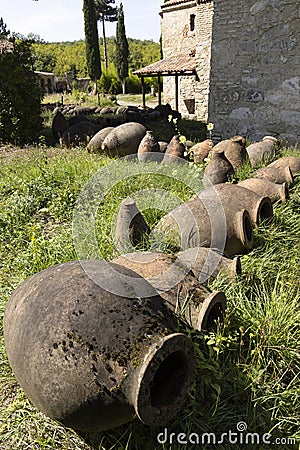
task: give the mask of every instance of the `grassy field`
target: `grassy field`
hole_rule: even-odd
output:
[[[280,449],[300,448],[300,354],[299,350],[300,332],[300,182],[291,189],[290,200],[285,204],[275,204],[274,219],[270,225],[262,224],[255,232],[255,245],[251,252],[242,256],[243,274],[233,283],[221,277],[210,283],[210,288],[224,290],[229,305],[224,324],[214,333],[208,334],[185,330],[193,340],[197,353],[197,371],[196,382],[182,411],[168,427],[168,433],[198,433],[215,433],[218,439],[224,433],[237,432],[237,424],[244,422],[251,433],[272,434],[271,442],[280,439],[274,447]],[[2,318],[7,300],[22,280],[51,265],[77,259],[72,239],[72,218],[74,204],[85,184],[95,172],[113,162],[108,157],[86,153],[85,148],[63,149],[39,146],[23,149],[4,148],[0,150],[0,276],[1,280],[0,291],[1,336],[0,341],[0,450],[31,449],[49,449],[82,450],[93,449],[140,450],[202,448],[236,449],[253,448],[261,449],[270,448],[269,444],[249,445],[242,443],[224,443],[213,446],[171,443],[158,444],[157,436],[164,428],[150,429],[137,420],[109,432],[80,435],[62,427],[39,412],[24,395],[13,375],[6,357],[2,334]],[[130,177],[130,162],[115,162],[115,171],[122,180],[125,171],[128,175],[126,181],[116,184],[106,197],[99,210],[97,229],[102,257],[108,260],[115,256],[111,223],[121,199],[145,189],[162,188],[185,201],[191,195],[191,191],[201,187],[201,180],[197,168],[170,168],[170,173],[154,179],[148,168],[135,177]],[[148,209],[146,217],[152,227],[163,211]],[[246,164],[239,173],[240,178],[247,178],[253,170]],[[277,153],[300,155],[298,148],[289,148]]]

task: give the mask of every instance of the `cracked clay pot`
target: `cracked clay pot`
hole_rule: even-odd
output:
[[[92,260],[69,262],[51,267],[29,278],[18,287],[9,300],[4,317],[4,336],[8,358],[16,377],[24,391],[36,406],[48,416],[71,428],[84,431],[107,430],[132,420],[136,416],[148,426],[161,425],[168,422],[181,408],[193,379],[195,360],[193,344],[185,335],[176,332],[177,319],[151,285],[138,275],[134,278],[131,271],[115,264]]]

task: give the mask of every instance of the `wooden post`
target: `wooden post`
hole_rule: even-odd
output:
[[[158,104],[161,105],[162,103],[162,93],[161,78],[159,74],[158,77]]]
[[[175,76],[175,109],[178,113],[179,109],[179,81],[178,77],[179,78],[177,74]]]
[[[144,77],[142,74],[141,79],[142,89],[143,105],[143,109],[146,109],[145,91],[145,88]]]

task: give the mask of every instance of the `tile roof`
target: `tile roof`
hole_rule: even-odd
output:
[[[0,39],[0,54],[8,53],[13,52],[14,48],[13,43],[5,39]]]
[[[161,7],[162,11],[163,9],[171,6],[175,6],[180,5],[186,3],[193,3],[193,0],[169,0],[162,4]],[[195,6],[196,4],[196,0],[194,0]]]
[[[195,57],[195,51],[188,53],[182,53],[176,54],[168,58],[163,59],[143,68],[137,70],[133,73],[137,75],[147,75],[149,76],[157,74],[169,75],[182,74],[191,74],[195,73],[196,68]]]

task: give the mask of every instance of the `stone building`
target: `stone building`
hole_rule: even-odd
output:
[[[214,123],[216,132],[224,138],[236,134],[247,135],[251,140],[258,139],[267,134],[278,136],[283,140],[294,142],[300,140],[300,92],[299,88],[300,68],[300,1],[293,0],[168,0],[161,6],[162,28],[162,40],[164,61],[171,57],[176,60],[176,55],[189,57],[189,72],[185,73],[184,65],[176,64],[169,68],[169,73],[157,72],[164,76],[164,101],[175,107],[176,88],[178,92],[178,108],[183,115]],[[191,73],[191,60],[195,70]]]

